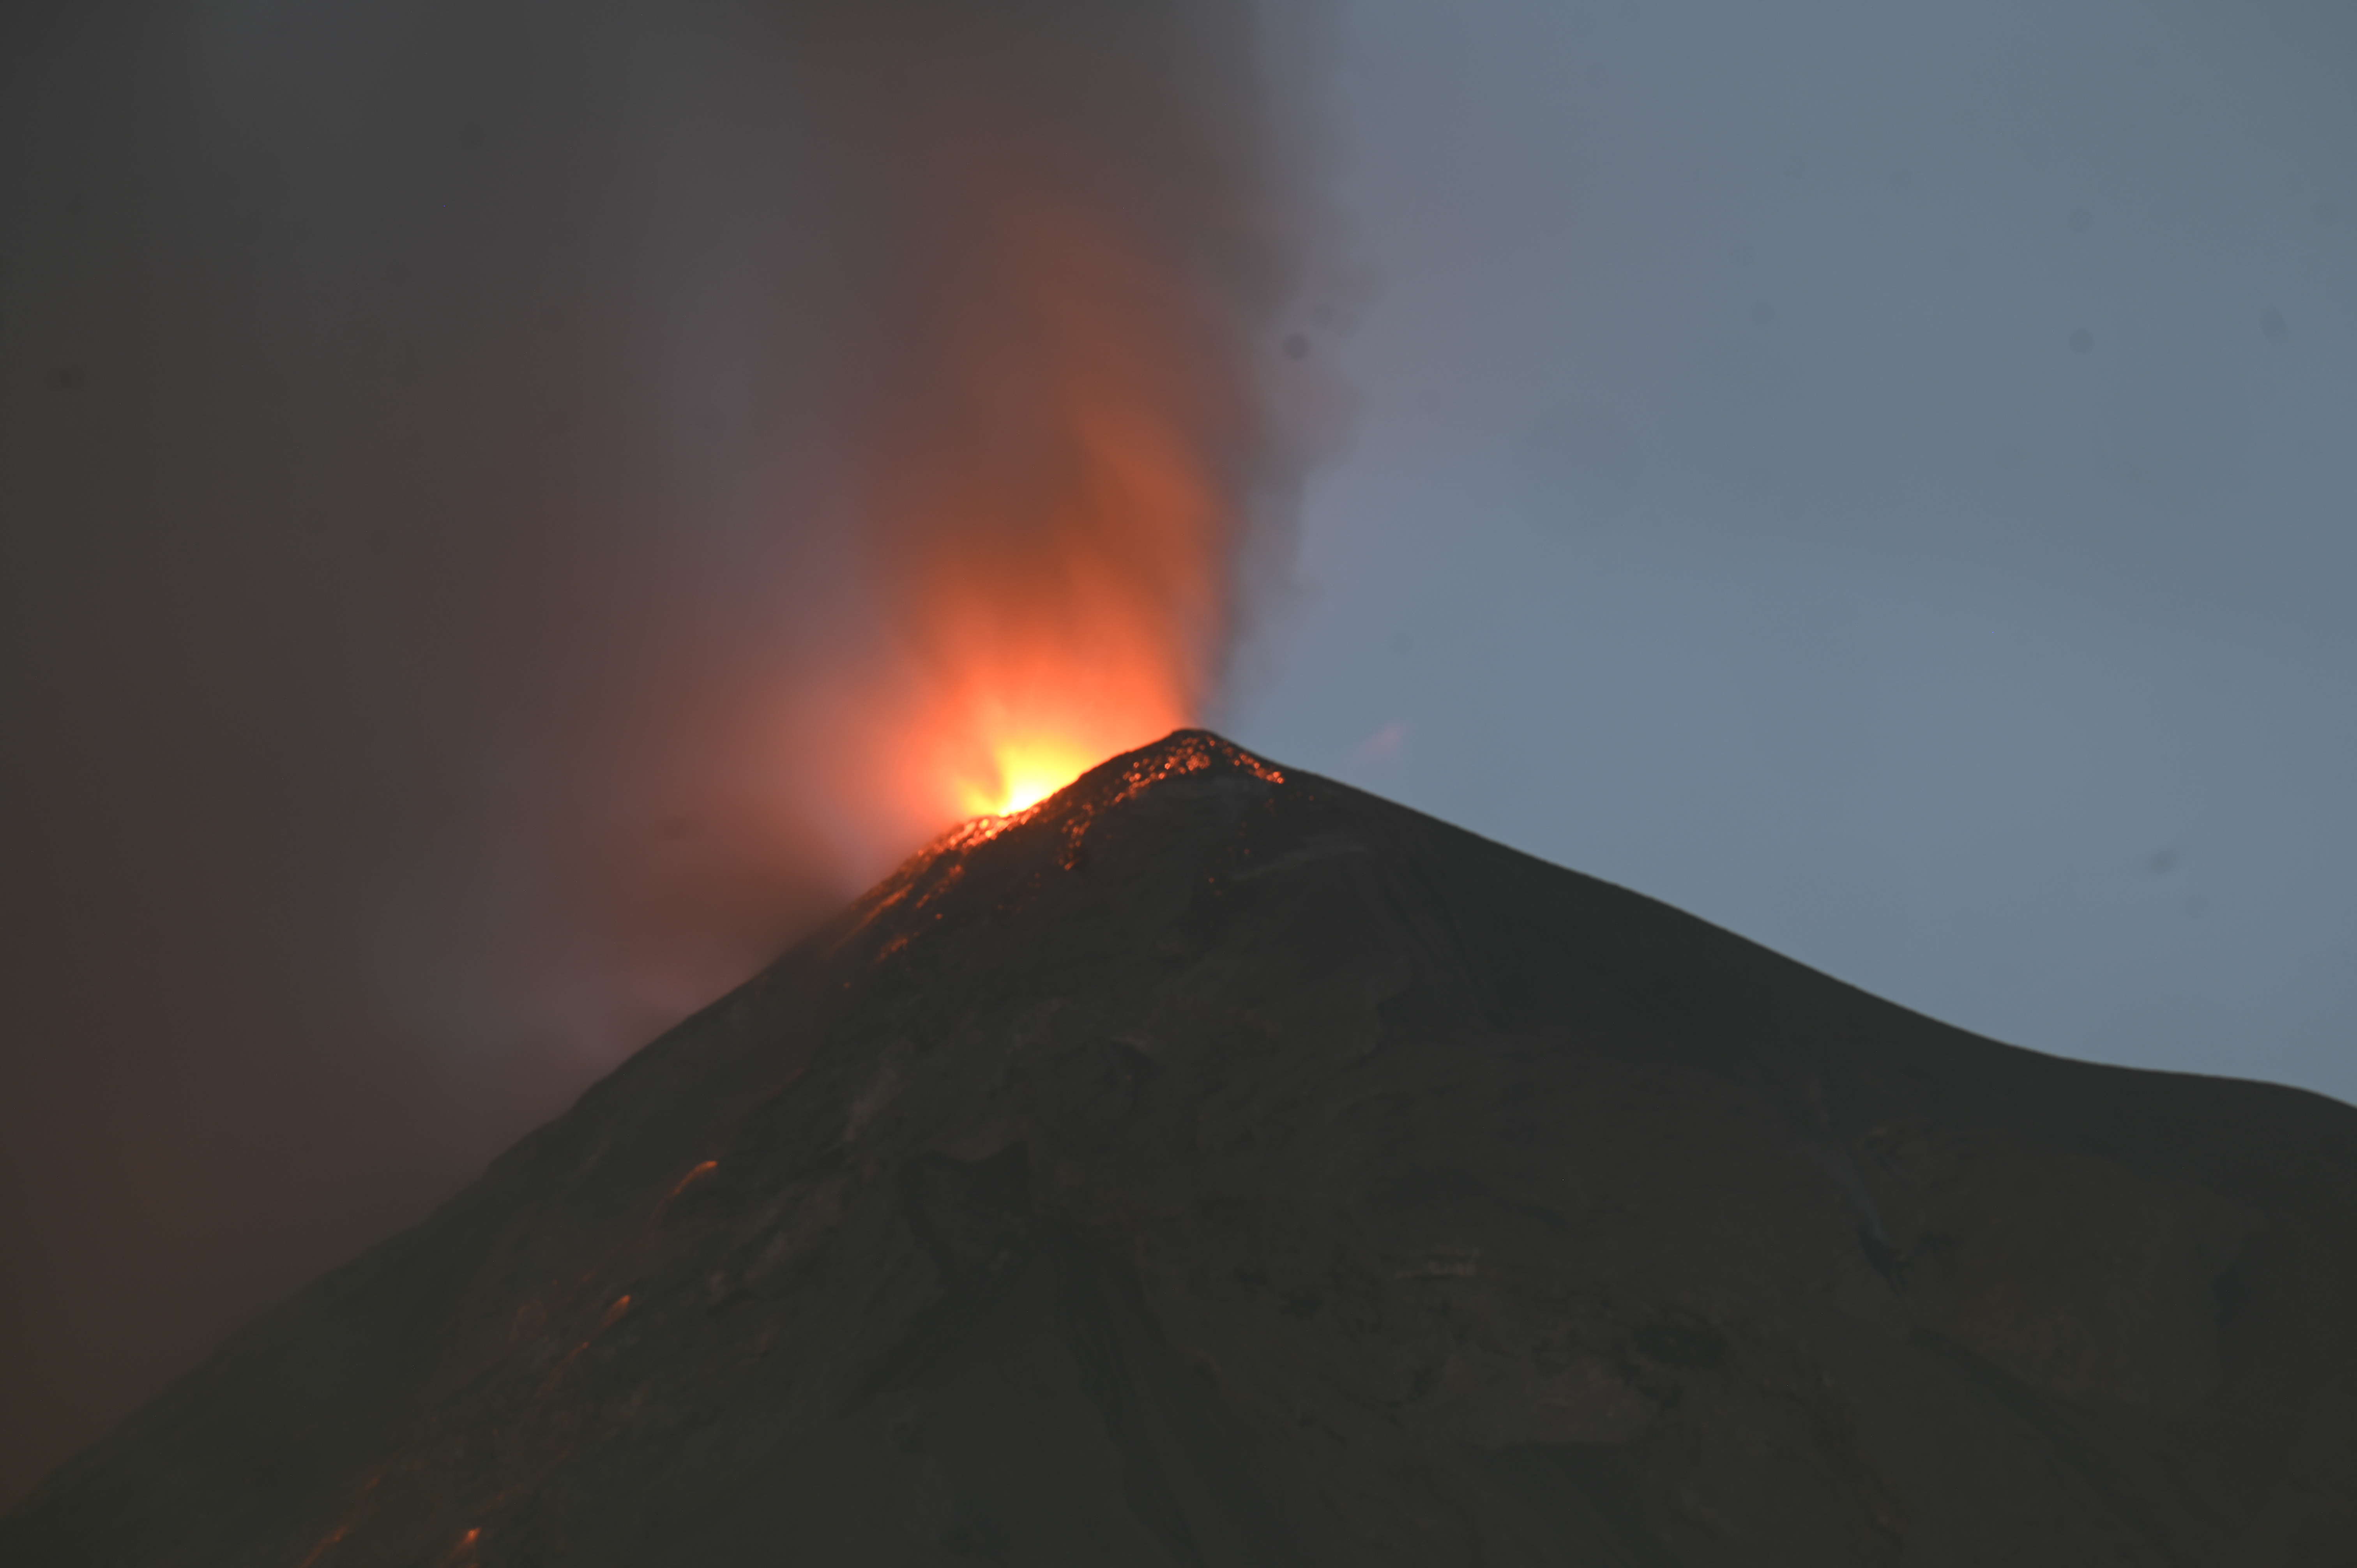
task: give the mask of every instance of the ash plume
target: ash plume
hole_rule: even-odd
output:
[[[1049,729],[1096,757],[1211,711],[1254,585],[1244,563],[1282,559],[1307,370],[1281,349],[1315,250],[1295,120],[1270,88],[1277,24],[1249,4],[1064,0],[287,6],[223,1],[194,8],[16,7],[0,28],[0,502],[21,567],[5,574],[12,854],[0,1223],[12,1274],[53,1283],[0,1306],[3,1503],[245,1316],[444,1193],[627,1051],[769,957],[810,919],[1005,782],[1008,741]]]

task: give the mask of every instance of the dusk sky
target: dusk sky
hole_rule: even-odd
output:
[[[1234,309],[1313,437],[1297,521],[1248,538],[1250,626],[1207,719],[1240,743],[1672,903],[1919,1011],[2010,1043],[2108,1062],[2267,1079],[2357,1099],[2357,13],[2339,3],[1620,4],[1346,0],[1272,50],[1266,184],[1238,156],[1239,189],[1310,204],[1294,295]],[[769,700],[772,670],[834,670],[869,647],[834,584],[852,532],[775,521],[824,503],[844,409],[814,366],[945,285],[920,266],[848,267],[834,236],[899,213],[839,156],[759,3],[304,6],[216,0],[110,12],[27,2],[0,17],[0,533],[12,822],[0,1082],[0,1269],[20,1281],[0,1307],[0,1506],[263,1306],[422,1213],[658,1027],[732,983],[872,867],[800,806],[828,763]],[[1184,174],[1237,84],[1211,48],[1170,71],[1178,109],[1075,108]],[[1137,194],[1125,236],[1177,236],[1233,192]],[[967,324],[962,306],[898,322],[894,369],[921,379],[923,323]],[[1181,285],[1253,273],[1173,242]]]
[[[1329,343],[1361,403],[1348,449],[1313,485],[1298,596],[1246,673],[1228,725],[1239,740],[1675,904],[1882,995],[2004,1041],[2106,1062],[2271,1079],[2357,1101],[2357,13],[2335,4],[1419,5],[1369,0],[1348,10],[1341,197],[1373,280],[1361,321]]]

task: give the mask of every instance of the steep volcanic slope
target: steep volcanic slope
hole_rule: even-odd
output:
[[[1670,909],[1326,781],[1280,773],[1210,736],[1187,732],[1103,768],[1021,820],[966,829],[921,856],[767,973],[647,1049],[433,1217],[261,1321],[0,1522],[6,1563],[580,1564],[2325,1564],[2357,1560],[2357,1112],[2287,1089],[2087,1068],[1990,1044],[1904,1013]]]

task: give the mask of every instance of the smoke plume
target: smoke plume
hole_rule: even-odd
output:
[[[421,1208],[653,1032],[745,975],[840,897],[962,815],[1003,806],[1214,707],[1259,562],[1282,559],[1306,367],[1285,350],[1308,262],[1297,142],[1276,108],[1270,17],[1242,0],[633,0],[311,6],[221,0],[190,8],[14,7],[0,34],[0,471],[13,843],[0,1155],[8,1292],[0,1314],[3,1501],[254,1309]]]

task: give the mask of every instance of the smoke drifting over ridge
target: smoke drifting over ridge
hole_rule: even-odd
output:
[[[1293,150],[1267,92],[1268,19],[1241,3],[619,4],[556,10],[507,0],[462,5],[13,11],[0,38],[0,512],[6,520],[7,698],[16,731],[0,1208],[11,1274],[48,1283],[0,1306],[1,1502],[255,1308],[410,1215],[653,1030],[749,971],[813,914],[952,819],[1020,787],[1025,768],[1083,762],[1207,713],[1235,636],[1249,561],[1282,559],[1293,451],[1279,405],[1311,392],[1276,345],[1307,260]]]

